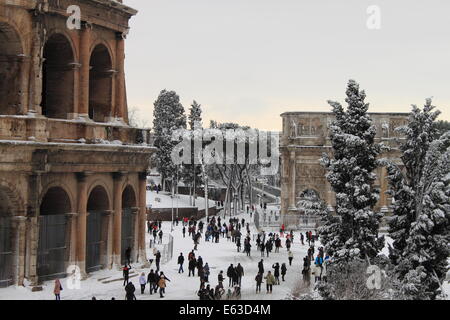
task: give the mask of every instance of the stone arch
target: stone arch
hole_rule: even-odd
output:
[[[37,258],[37,270],[38,280],[41,281],[65,277],[67,265],[70,242],[69,235],[70,233],[67,214],[72,212],[72,204],[69,195],[62,186],[53,186],[48,188],[41,200],[40,204],[39,227],[39,236]]]
[[[76,203],[75,199],[74,194],[71,189],[68,185],[61,181],[52,180],[52,181],[46,184],[42,189],[42,191],[39,198],[39,203],[42,203],[44,197],[50,189],[55,188],[61,188],[67,194],[68,198],[69,198],[71,211],[67,213],[72,213],[77,212]]]
[[[100,41],[92,50],[90,59],[89,86],[89,117],[96,122],[106,122],[107,120],[112,114],[113,90],[112,91],[113,77],[114,75],[112,55],[107,45]]]
[[[19,215],[23,206],[15,189],[3,181],[0,181],[0,287],[6,287],[12,285],[16,276],[15,260],[16,261],[19,249],[16,244],[19,236],[17,225],[13,223],[14,216]]]
[[[108,199],[108,203],[109,211],[113,206],[112,197],[112,193],[108,184],[109,183],[107,183],[101,179],[96,179],[90,184],[87,190],[88,197],[94,189],[100,186],[103,187],[104,190]]]
[[[107,257],[107,245],[108,231],[109,215],[111,207],[110,200],[107,190],[102,184],[98,184],[92,187],[88,194],[87,207],[87,213],[86,246],[86,272],[92,272],[102,269],[106,265]]]
[[[14,26],[8,22],[2,22],[0,19],[0,98],[0,115],[12,115],[20,113],[21,105],[21,88],[20,77],[16,76],[20,74],[21,66],[21,60],[24,55],[24,47],[22,38],[20,34]]]
[[[74,66],[75,54],[73,45],[70,37],[63,33],[58,32],[50,35],[47,39],[44,46],[44,62],[42,68],[43,77],[42,82],[42,114],[50,118],[54,118],[67,119],[70,113],[74,113]]]

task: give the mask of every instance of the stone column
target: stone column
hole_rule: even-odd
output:
[[[23,115],[27,114],[28,110],[29,83],[30,61],[30,57],[22,54],[23,55],[19,55],[19,64],[20,68],[19,72],[20,92],[20,109],[19,114]]]
[[[69,119],[73,119],[77,118],[79,113],[80,99],[80,74],[81,64],[76,62],[69,63],[69,67],[73,70],[74,84],[73,88],[74,90],[72,111],[68,116]]]
[[[125,112],[125,75],[124,71],[125,49],[125,39],[126,35],[123,33],[117,33],[116,60],[116,67],[117,73],[115,79],[115,91],[116,95],[115,100],[115,117],[123,120]]]
[[[380,188],[380,205],[381,209],[380,209],[383,214],[387,214],[389,212],[387,195],[386,193],[388,189],[387,171],[385,167],[381,167],[379,172]]]
[[[92,26],[88,23],[84,22],[83,25],[83,29],[81,33],[80,42],[80,60],[81,68],[79,78],[80,82],[79,87],[79,93],[80,95],[78,111],[78,116],[84,118],[89,119],[89,85],[90,63],[90,59],[91,55],[90,52],[91,38]]]
[[[42,102],[42,71],[43,59],[42,55],[43,49],[43,44],[41,35],[40,35],[42,27],[41,23],[38,20],[33,27],[33,32],[31,52],[31,68],[29,68],[29,102],[27,110],[29,114],[35,116],[42,115],[41,100]]]
[[[113,173],[114,184],[113,207],[114,212],[113,223],[113,266],[120,268],[121,266],[121,234],[122,212],[122,188],[124,180],[124,175],[121,173]]]
[[[146,228],[146,191],[147,173],[143,172],[139,174],[139,196],[138,200],[139,212],[138,218],[139,219],[138,232],[138,261],[142,263],[147,263],[146,248],[145,244]]]
[[[289,210],[296,210],[296,155],[295,151],[291,151],[290,154],[290,176],[289,197]]]
[[[30,174],[28,178],[28,191],[27,189],[28,199],[27,213],[28,219],[26,222],[26,243],[25,266],[25,275],[31,283],[32,286],[38,286],[37,265],[38,246],[39,236],[39,218],[40,213],[39,200],[39,195],[41,191],[40,184],[41,186],[41,177],[39,172],[35,174]]]
[[[87,218],[87,190],[86,173],[77,173],[77,190],[78,198],[77,196],[78,205],[77,230],[76,234],[77,239],[76,244],[76,258],[77,264],[81,271],[81,275],[83,279],[87,277],[86,270],[86,240]]]
[[[22,213],[21,215],[12,217],[13,227],[14,232],[15,230],[13,249],[15,256],[15,260],[13,264],[15,270],[14,275],[15,273],[15,279],[14,283],[19,286],[23,285],[23,282],[25,274],[25,240],[26,218]]]
[[[66,213],[67,220],[67,224],[68,224],[67,228],[69,231],[69,235],[70,243],[69,250],[68,265],[76,265],[77,259],[76,245],[77,239],[77,221],[78,213]]]

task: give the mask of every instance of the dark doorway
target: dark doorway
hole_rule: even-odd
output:
[[[13,255],[12,240],[13,236],[12,232],[11,215],[11,204],[8,195],[4,191],[0,189],[0,287],[5,287],[9,286],[13,284]]]
[[[43,199],[40,207],[39,228],[39,237],[37,271],[39,281],[51,280],[56,278],[65,277],[66,273],[67,249],[66,237],[67,231],[67,218],[66,214],[71,212],[70,200],[67,194],[62,188],[56,187],[49,189]]]
[[[134,252],[134,242],[135,234],[134,230],[135,224],[135,215],[133,211],[136,206],[136,199],[134,191],[131,186],[127,186],[122,195],[122,229],[121,227],[122,235],[121,245],[122,251],[121,257],[122,263],[126,262],[125,250],[130,247]]]
[[[111,115],[112,103],[112,78],[113,74],[111,58],[107,48],[103,45],[97,45],[93,51],[91,56],[90,63],[91,69],[89,79],[89,117],[96,122],[105,122],[107,117]]]
[[[19,55],[23,53],[19,35],[16,32],[10,25],[0,22],[0,115],[10,115],[19,114],[20,108],[21,98],[20,77],[18,76],[20,73],[20,68]]]
[[[106,248],[108,228],[107,210],[109,210],[109,203],[107,194],[105,190],[102,186],[96,186],[91,192],[88,200],[87,209],[88,213],[87,222],[86,256],[86,270],[88,273],[100,270],[106,265]]]
[[[42,108],[42,114],[49,118],[54,118],[67,119],[69,113],[73,113],[74,89],[74,73],[73,66],[74,58],[72,48],[67,38],[60,34],[53,34],[47,41],[44,47],[43,77],[42,100],[41,104]]]

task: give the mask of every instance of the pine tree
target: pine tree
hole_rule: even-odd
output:
[[[193,189],[193,199],[192,205],[196,206],[195,205],[195,201],[196,193],[197,186],[201,184],[203,180],[202,177],[202,172],[201,165],[195,163],[195,157],[199,155],[194,155],[194,147],[193,142],[191,147],[192,153],[191,157],[192,163],[183,165],[182,174],[183,181],[188,184],[190,184]],[[194,100],[189,110],[188,121],[190,130],[192,131],[202,128],[202,112],[201,105]],[[193,136],[196,138],[202,138],[195,135]]]
[[[327,227],[338,236],[333,245],[335,261],[352,259],[357,257],[365,259],[373,259],[384,246],[384,238],[378,235],[379,224],[382,214],[372,211],[379,198],[379,191],[373,187],[376,176],[374,171],[379,165],[377,158],[381,151],[382,145],[375,143],[376,129],[367,113],[369,104],[365,103],[365,92],[359,90],[359,86],[354,80],[350,80],[347,87],[346,94],[347,109],[345,111],[340,103],[329,101],[336,119],[330,126],[330,137],[332,145],[332,157],[325,154],[322,159],[322,163],[328,171],[327,177],[336,195],[336,213],[341,220],[329,219]]]
[[[400,146],[403,169],[392,163],[387,162],[390,186],[389,192],[393,199],[393,215],[389,222],[389,233],[393,241],[389,257],[395,266],[394,271],[396,278],[397,293],[400,298],[411,299],[436,299],[441,293],[441,285],[447,270],[447,262],[450,252],[450,236],[449,232],[450,210],[450,131],[439,138],[439,131],[436,120],[440,113],[434,110],[431,99],[427,99],[423,110],[413,106],[408,125],[397,129],[404,134],[405,140]]]
[[[156,166],[164,181],[168,178],[172,178],[176,175],[177,169],[176,165],[172,163],[171,153],[177,142],[172,140],[172,134],[176,129],[186,128],[186,117],[184,113],[184,109],[176,92],[172,91],[162,90],[154,104],[154,110],[153,114],[154,118],[153,122],[154,130],[154,144],[157,149],[155,157]]]
[[[431,105],[431,100],[428,98],[422,112],[422,110],[414,105],[409,118],[409,125],[397,128],[395,129],[406,138],[399,148],[402,153],[401,159],[403,165],[403,169],[392,162],[386,161],[386,165],[390,187],[388,191],[389,195],[394,199],[393,204],[393,214],[389,221],[389,231],[390,237],[394,240],[392,246],[390,246],[390,258],[394,265],[399,265],[400,254],[406,249],[406,240],[409,235],[411,224],[416,219],[416,195],[418,191],[419,182],[422,178],[426,155],[432,142],[438,133],[434,124],[436,119],[441,114],[437,111],[433,111],[435,107]]]

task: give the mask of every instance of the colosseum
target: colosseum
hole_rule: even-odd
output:
[[[145,261],[145,220],[146,174],[152,149],[149,131],[130,127],[128,120],[124,66],[124,42],[129,29],[128,22],[137,12],[118,1],[104,0],[0,0],[0,286],[21,285],[26,278],[34,287],[45,280],[64,276],[69,266],[78,265],[84,278],[94,271],[104,268],[114,268],[123,263],[125,248],[132,248],[132,261]],[[68,28],[67,21],[71,14],[67,9],[71,5],[79,6],[81,14],[80,28]]]
[[[289,225],[296,224],[303,211],[298,205],[299,201],[307,194],[312,194],[325,201],[331,211],[335,205],[335,197],[330,185],[325,176],[325,171],[319,162],[323,153],[331,154],[331,142],[329,138],[329,124],[334,120],[332,112],[287,112],[282,114],[282,132],[280,138],[281,176],[281,212],[284,222]],[[397,148],[397,141],[401,138],[394,128],[407,124],[409,113],[369,113],[377,130],[376,142],[380,142],[391,147],[390,151],[381,155],[381,157],[390,159],[400,164],[400,154]],[[386,195],[387,185],[386,172],[385,168],[378,168],[375,187],[380,189],[380,199],[375,209],[386,213],[390,212],[390,198]]]

